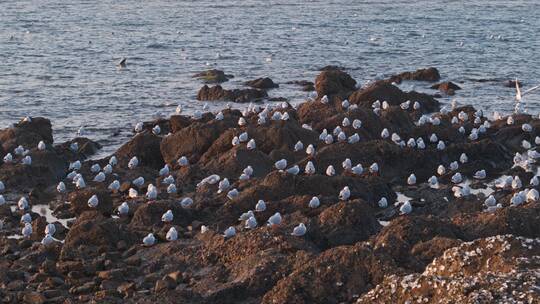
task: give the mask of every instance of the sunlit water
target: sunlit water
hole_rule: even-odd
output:
[[[408,1],[304,1],[300,4],[291,4],[296,1],[20,1],[9,0],[0,2],[0,126],[4,127],[26,115],[49,117],[52,121],[57,142],[74,137],[79,126],[85,125],[90,137],[108,146],[104,151],[109,152],[126,139],[135,123],[161,115],[170,115],[179,102],[188,112],[202,105],[194,99],[202,83],[190,77],[196,72],[210,68],[220,68],[236,77],[223,85],[227,88],[241,87],[244,81],[267,75],[282,86],[269,92],[270,97],[285,97],[294,102],[301,102],[306,95],[297,86],[283,84],[292,80],[314,80],[318,68],[330,64],[344,66],[360,84],[398,72],[429,66],[438,66],[444,79],[456,82],[464,88],[454,97],[463,103],[471,103],[486,110],[511,111],[514,90],[501,85],[502,81],[517,77],[525,82],[525,87],[540,83],[540,12],[537,1]],[[539,94],[527,96],[529,111],[538,112]],[[403,88],[427,91],[428,83],[404,83]],[[115,67],[121,57],[128,57],[128,68],[120,70]],[[215,103],[214,110],[225,103]]]

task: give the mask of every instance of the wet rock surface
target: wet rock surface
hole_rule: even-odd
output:
[[[1,130],[0,197],[0,298],[3,303],[475,303],[538,303],[540,240],[539,182],[535,180],[540,139],[540,120],[536,116],[521,114],[488,117],[470,106],[443,106],[430,95],[403,91],[389,81],[380,81],[361,87],[342,69],[327,66],[314,81],[318,96],[294,106],[285,102],[271,108],[252,104],[244,110],[225,109],[192,117],[181,114],[144,123],[134,136],[108,158],[87,160],[100,146],[85,137],[54,146],[50,122],[43,118],[27,118],[7,129]],[[429,69],[399,76],[404,79],[437,81],[438,71]],[[223,89],[208,88],[223,97]]]
[[[255,89],[234,89],[230,90],[224,89],[219,85],[209,87],[206,85],[201,88],[197,94],[197,99],[201,101],[229,101],[241,103],[253,102],[254,101],[259,101],[268,96],[266,92],[267,91]]]

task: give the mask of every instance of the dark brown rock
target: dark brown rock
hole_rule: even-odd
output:
[[[204,85],[199,91],[197,95],[197,99],[201,101],[229,101],[241,103],[244,103],[256,101],[260,101],[268,96],[266,91],[255,89],[238,89],[228,90],[224,89],[219,85],[211,87]]]
[[[257,89],[270,89],[279,87],[279,85],[273,82],[272,79],[268,78],[269,77],[265,77],[263,78],[257,78],[257,79],[245,82],[246,85]]]

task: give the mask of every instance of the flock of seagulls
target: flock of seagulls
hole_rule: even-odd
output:
[[[492,119],[487,119],[481,110],[477,110],[471,118],[468,113],[461,111],[451,118],[451,123],[457,126],[459,132],[467,136],[470,141],[474,141],[491,127],[491,121],[503,119],[495,112]],[[447,166],[441,164],[427,181],[432,188],[438,188],[440,184],[439,177],[452,172],[450,180],[454,185],[452,189],[454,196],[458,198],[470,195],[472,191],[467,184],[463,185],[464,177],[459,171],[460,164],[466,164],[470,158],[463,152],[458,160],[452,162]],[[358,133],[347,135],[344,128],[352,127],[353,132],[362,128],[362,120],[346,117],[332,130],[324,129],[319,135],[319,140],[328,145],[342,142],[353,145],[362,139]],[[446,149],[446,144],[435,132],[425,139],[421,137],[404,139],[397,133],[385,128],[380,132],[380,138],[390,141],[402,148],[425,149],[431,146],[441,151]],[[270,121],[285,121],[290,119],[287,111],[289,104],[285,102],[276,108],[267,105],[263,108],[251,103],[245,110],[237,123],[240,128],[247,125],[246,117],[253,112],[258,116],[257,123],[262,126]],[[523,188],[523,183],[518,176],[505,176],[496,181],[496,188],[516,190],[510,201],[511,205],[516,206],[525,202],[538,201],[540,195],[535,188]],[[232,188],[228,178],[213,174],[201,180],[197,186],[208,185],[217,185],[217,193],[226,193],[227,200],[235,200],[240,194],[238,189]],[[274,168],[284,174],[297,175],[303,173],[307,175],[315,174],[319,171],[310,159],[302,170],[297,163],[290,167],[287,159],[280,159],[274,163]],[[522,154],[516,153],[513,164],[530,171],[536,159],[540,158],[540,153],[532,150],[533,144],[524,139],[522,146],[529,151]],[[90,167],[90,172],[95,175],[90,179],[95,183],[104,183],[118,165],[118,159],[113,155],[103,169],[97,162]],[[259,225],[254,213],[266,211],[267,203],[260,198],[254,207],[241,215],[238,219],[246,230],[255,229]],[[342,168],[358,176],[366,173],[373,174],[380,174],[380,167],[376,162],[369,165],[366,171],[361,163],[353,165],[351,159],[347,158],[342,161]],[[80,172],[83,163],[77,160],[69,164],[69,171],[65,180],[71,180],[77,190],[86,187],[85,179]],[[440,112],[430,115],[423,115],[415,122],[418,126],[430,124],[439,126],[442,117],[458,106],[454,101],[450,109],[443,107]],[[20,157],[22,165],[31,165],[30,151],[19,145],[11,153],[5,154],[3,161],[10,164]],[[177,190],[170,166],[167,164],[157,172],[168,193],[175,194]],[[247,132],[243,132],[231,140],[232,146],[245,144],[248,150],[257,150],[257,143]],[[128,198],[140,197],[139,191],[144,191],[145,179],[140,176],[131,181]],[[296,152],[305,151],[307,156],[314,157],[317,153],[315,145],[298,141],[291,149]],[[23,237],[32,236],[32,219],[30,213],[24,213],[21,217]],[[41,242],[45,245],[53,244],[56,230],[54,224],[48,224],[45,229],[45,236]],[[503,207],[492,194],[485,199],[486,210],[491,212]],[[277,212],[267,219],[267,227],[279,227],[283,221],[281,213]],[[144,196],[150,201],[157,199],[159,189],[152,184],[148,184]],[[373,112],[379,115],[391,106],[386,102],[375,101],[372,105]],[[348,186],[344,186],[337,194],[339,200],[348,202],[353,194]],[[298,223],[291,232],[292,236],[303,237],[308,231],[304,223]],[[423,106],[418,102],[407,101],[399,105],[402,110],[419,110]],[[400,202],[399,213],[405,215],[414,211],[410,201]],[[519,104],[523,96],[539,88],[539,85],[522,93],[516,80],[516,100]],[[123,201],[117,209],[118,216],[127,216],[129,212],[129,204]],[[142,241],[144,246],[153,246],[158,240],[150,232]],[[171,223],[174,218],[173,210],[167,210],[161,217],[162,223]],[[250,179],[253,174],[253,167],[247,166],[238,179],[243,180]],[[172,226],[166,234],[167,241],[178,240],[178,231]],[[21,197],[17,204],[18,209],[24,212],[30,207],[26,197]],[[134,155],[127,164],[128,170],[135,170],[140,164],[138,157]],[[194,202],[191,197],[184,197],[177,202],[184,208],[190,208]],[[100,202],[98,196],[94,194],[89,198],[87,203],[90,208],[97,208]],[[317,101],[316,93],[311,93],[308,100],[312,102],[329,103],[329,96],[323,96]],[[120,180],[114,180],[106,188],[114,193],[120,191]],[[223,233],[224,238],[234,237],[237,233],[235,226],[229,226]],[[415,186],[419,182],[414,172],[406,178],[406,185]],[[484,180],[488,174],[484,168],[474,173],[473,179]],[[317,196],[313,196],[308,204],[308,208],[318,208],[321,202]],[[358,107],[345,100],[340,104],[344,111],[351,111]],[[61,181],[56,186],[57,193],[64,194],[68,191],[65,181]],[[328,176],[336,176],[336,170],[332,164],[322,171]],[[381,208],[387,208],[389,204],[387,197],[381,197],[376,204]],[[187,156],[182,156],[176,161],[179,166],[190,166]],[[471,122],[475,125],[467,135],[462,123]],[[137,123],[134,127],[135,133],[143,132],[145,128],[144,123]],[[522,132],[529,133],[533,131],[532,125],[522,124]],[[529,183],[533,187],[540,185],[538,176],[534,176]],[[159,135],[162,131],[158,124],[151,128],[152,133]],[[37,146],[37,150],[45,150],[48,146],[41,140]],[[516,122],[510,114],[505,122],[511,126]],[[195,111],[192,119],[201,119],[202,111]],[[216,120],[225,119],[222,111],[215,115]],[[0,180],[0,193],[5,192],[5,186]],[[540,137],[535,137],[534,145],[540,145]],[[124,67],[127,62],[124,58],[118,65]],[[183,111],[180,104],[175,111],[179,114]],[[5,199],[0,194],[0,205],[5,204]],[[74,142],[70,149],[75,150],[79,147]],[[206,226],[201,226],[201,232],[209,231]],[[301,127],[311,130],[311,126],[305,124]],[[81,127],[77,133],[84,134],[85,130]],[[516,106],[516,112],[523,108]],[[25,121],[32,120],[26,116]]]

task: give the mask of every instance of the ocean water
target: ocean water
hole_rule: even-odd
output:
[[[270,97],[284,97],[295,103],[303,101],[306,96],[297,86],[283,84],[292,80],[314,80],[319,67],[331,64],[342,66],[361,84],[399,72],[430,66],[438,67],[443,78],[457,83],[464,88],[453,97],[460,103],[469,103],[489,111],[497,110],[507,112],[513,109],[514,89],[502,86],[504,80],[519,78],[526,88],[540,83],[540,11],[537,1],[362,1],[346,0],[324,1],[163,1],[67,1],[5,0],[0,3],[0,127],[4,127],[26,116],[44,116],[52,120],[56,141],[60,142],[74,137],[80,126],[85,126],[89,137],[106,145],[104,153],[111,152],[129,136],[135,122],[172,114],[177,104],[182,104],[187,112],[200,108],[202,103],[194,100],[202,82],[191,77],[194,73],[211,68],[221,69],[236,77],[222,85],[227,88],[242,87],[244,81],[264,76],[271,77],[281,88],[269,91]],[[525,101],[529,111],[536,114],[539,110],[540,92],[526,96]],[[434,93],[425,82],[409,82],[401,85],[404,90],[412,89]],[[128,68],[118,70],[116,63],[123,57],[127,58]],[[223,102],[210,103],[213,110],[226,106]],[[441,98],[442,102],[448,103],[450,98]]]

